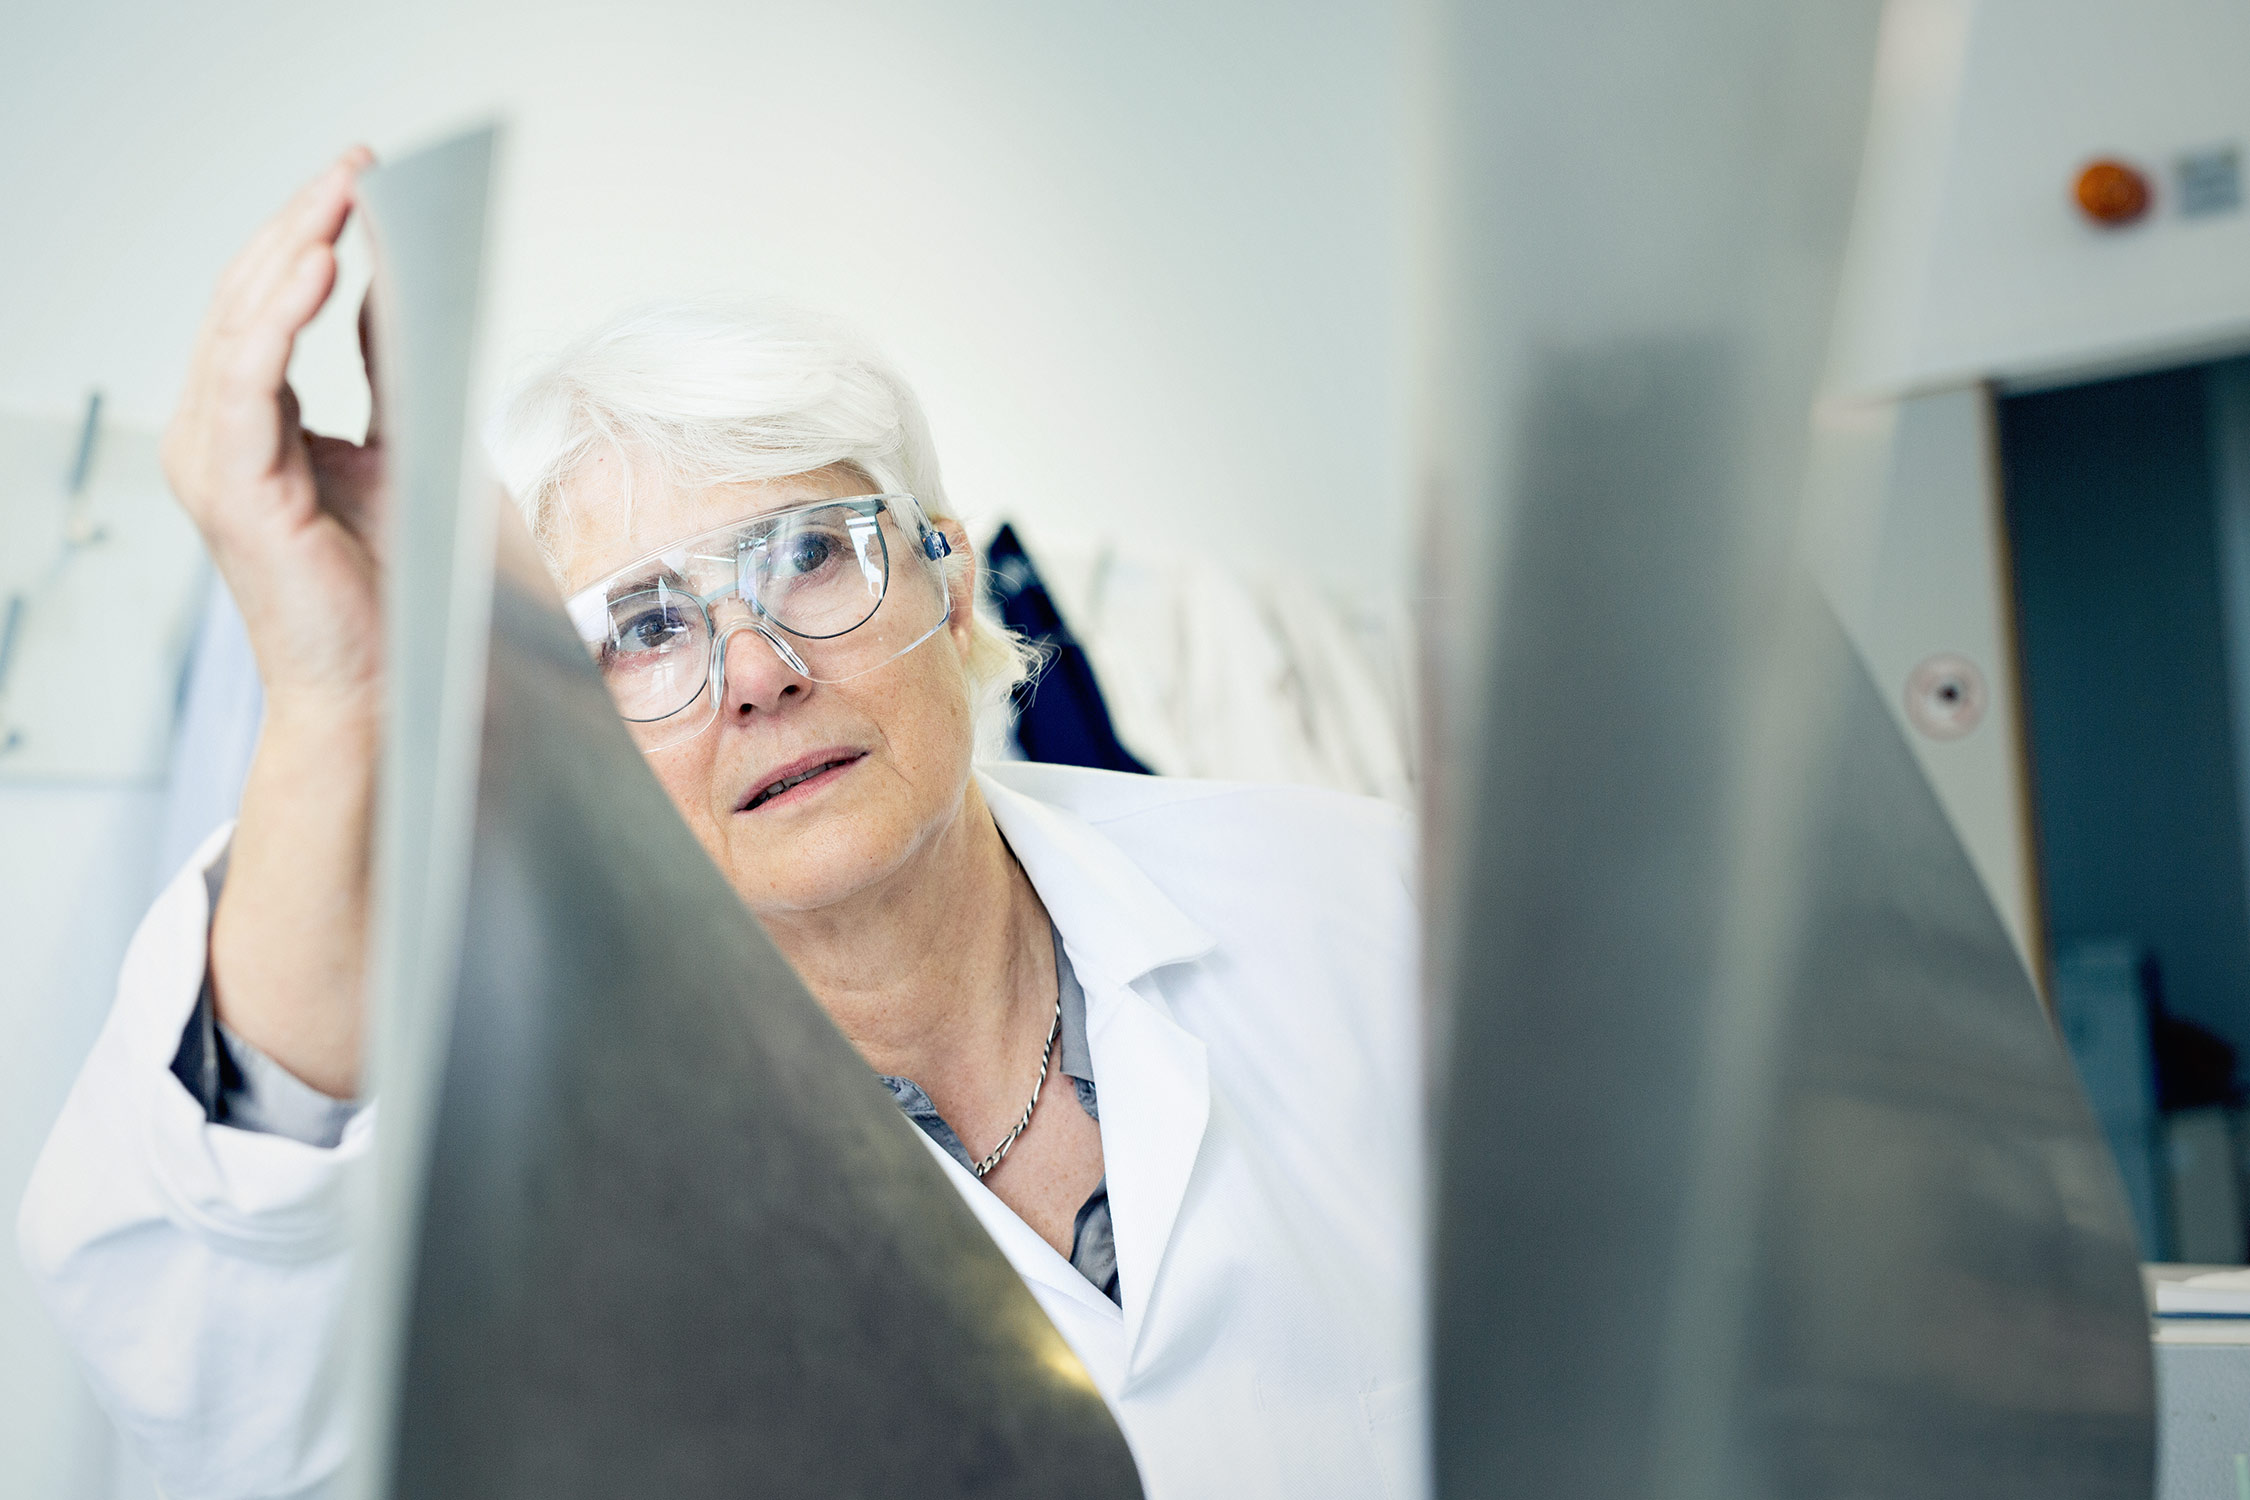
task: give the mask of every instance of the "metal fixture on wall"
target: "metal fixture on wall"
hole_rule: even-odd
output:
[[[9,591],[0,603],[0,758],[8,755],[24,745],[26,729],[8,712],[8,686],[27,617],[35,598],[52,592],[75,552],[106,540],[107,529],[94,520],[88,508],[89,491],[101,434],[102,395],[98,390],[90,393],[73,452],[72,466],[63,486],[64,507],[57,551],[40,576],[25,587]]]

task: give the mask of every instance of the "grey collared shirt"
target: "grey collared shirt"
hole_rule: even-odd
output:
[[[1068,960],[1058,933],[1053,942],[1061,1012],[1057,1045],[1059,1070],[1072,1081],[1078,1103],[1098,1124],[1099,1110],[1090,1049],[1086,1036],[1085,995]],[[1069,1263],[1110,1300],[1121,1305],[1112,1221],[1105,1173],[1076,1215]],[[974,1160],[923,1089],[908,1078],[878,1074],[906,1115],[963,1168],[973,1171]]]

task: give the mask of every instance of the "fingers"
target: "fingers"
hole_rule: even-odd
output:
[[[296,334],[325,301],[337,272],[333,253],[323,244],[307,245],[277,282],[259,315],[218,343],[207,376],[218,407],[233,419],[259,420],[253,414],[270,413],[276,396],[285,390],[284,378]]]
[[[260,281],[269,277],[276,261],[285,258],[294,246],[323,231],[331,242],[351,204],[357,174],[373,161],[364,147],[353,147],[298,189],[286,205],[263,225],[222,274],[214,299],[214,309],[233,306]]]
[[[224,273],[195,344],[187,380],[164,442],[165,467],[183,503],[206,529],[225,526],[261,482],[280,478],[310,494],[311,478],[285,374],[295,337],[329,296],[337,274],[333,244],[356,199],[356,175],[373,160],[365,149],[354,147],[309,181],[257,233]]]
[[[352,208],[358,168],[344,158],[309,182],[274,219],[270,220],[222,281],[221,291],[214,305],[219,330],[228,331],[259,315],[292,274],[306,251],[313,246],[332,246]]]
[[[264,390],[280,382],[296,335],[321,308],[336,280],[337,260],[329,245],[317,242],[302,247],[294,259],[278,271],[257,314],[239,333],[234,373],[244,377],[244,386]]]
[[[250,429],[273,430],[276,413],[272,400],[280,389],[295,336],[325,301],[336,275],[333,243],[353,205],[357,173],[373,159],[364,148],[355,147],[298,190],[286,206],[263,227],[225,273],[199,336],[182,405],[182,417],[234,429],[246,440]]]
[[[275,217],[268,221],[223,275],[196,342],[195,373],[233,366],[226,347],[245,330],[276,314],[277,299],[293,310],[300,305],[304,279],[316,277],[316,268],[306,265],[313,249],[331,247],[353,203],[356,175],[367,158],[363,148],[355,148],[305,185]],[[298,327],[312,315],[307,310],[298,317]],[[332,268],[318,279],[332,279]]]

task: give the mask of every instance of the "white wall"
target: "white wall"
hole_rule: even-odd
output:
[[[98,539],[74,551],[63,548],[65,483],[78,449],[79,423],[24,421],[0,412],[0,596],[25,605],[0,700],[0,817],[0,1106],[0,1456],[0,1496],[60,1500],[122,1495],[134,1467],[112,1448],[108,1430],[14,1252],[14,1216],[36,1156],[80,1062],[108,1011],[124,946],[156,888],[174,705],[205,572],[188,524],[164,493],[153,432],[108,424],[97,442],[81,502]]]
[[[982,520],[1022,514],[1051,532],[1113,527],[1241,553],[1268,546],[1339,578],[1400,570],[1401,41],[1388,0],[1164,0],[1096,7],[1005,1],[565,5],[486,0],[358,6],[234,0],[179,8],[148,3],[5,8],[0,40],[0,408],[65,415],[97,384],[123,419],[158,422],[169,408],[206,289],[232,250],[302,176],[353,139],[393,152],[487,113],[512,121],[493,300],[493,352],[502,367],[613,310],[662,293],[779,290],[846,312],[887,344],[925,393],[957,503]]]

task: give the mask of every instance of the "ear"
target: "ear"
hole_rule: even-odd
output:
[[[965,655],[969,644],[977,592],[981,584],[981,561],[962,522],[951,518],[931,522],[945,536],[952,552],[947,571],[949,583],[949,611],[947,627],[957,646]]]

